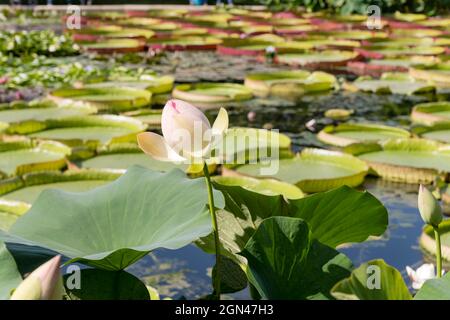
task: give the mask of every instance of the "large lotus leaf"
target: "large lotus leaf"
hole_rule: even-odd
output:
[[[8,242],[39,246],[56,251],[72,259],[71,262],[79,261],[106,270],[121,270],[138,260],[149,252],[158,248],[176,249],[184,246],[200,237],[208,235],[212,229],[206,204],[208,203],[205,182],[201,179],[188,179],[182,171],[174,170],[168,173],[155,172],[138,166],[133,166],[125,174],[112,183],[83,193],[74,193],[57,190],[46,190],[38,198],[29,212],[20,218],[11,228],[9,234],[0,234]],[[215,194],[216,203],[219,208],[224,206],[221,194]]]
[[[174,81],[174,78],[170,76],[161,76],[161,77],[146,75],[144,79],[139,80],[123,78],[114,79],[113,81],[91,84],[84,86],[87,87],[93,88],[124,87],[128,87],[143,90],[147,90],[155,94],[170,92],[172,89]]]
[[[0,200],[0,229],[4,230],[8,230],[11,225],[17,220],[17,218],[29,210],[30,206],[29,204],[24,202],[7,200],[2,197]]]
[[[236,168],[236,172],[239,174],[258,177],[272,178],[297,185],[302,190],[309,193],[325,191],[342,185],[357,186],[362,183],[368,169],[367,165],[352,156],[338,152],[318,149],[314,149],[306,148],[299,155],[291,159],[285,159],[275,160],[268,162],[261,162],[257,164],[253,164],[243,165]]]
[[[304,219],[310,225],[313,238],[329,246],[334,247],[344,243],[361,242],[367,239],[370,235],[377,236],[382,235],[388,225],[388,214],[383,205],[370,193],[357,191],[345,186],[337,189],[296,200],[285,201],[282,196],[274,194],[270,195],[255,192],[244,185],[240,186],[232,183],[222,183],[219,178],[213,185],[225,195],[225,209],[217,212],[219,223],[219,233],[222,245],[222,253],[244,266],[246,261],[237,255],[243,248],[263,220],[273,216],[290,216]],[[204,250],[213,253],[214,243],[212,234],[196,243]]]
[[[4,243],[0,241],[0,300],[4,300],[9,299],[11,293],[17,286],[23,280],[17,268],[16,262],[13,257],[9,252],[6,247]]]
[[[399,271],[393,267],[388,265],[382,260],[373,260],[363,264],[352,272],[349,278],[343,280],[336,284],[332,290],[332,295],[338,299],[347,300],[408,300],[412,299],[411,295]]]
[[[388,212],[381,202],[374,196],[366,191],[362,192],[357,191],[346,186],[345,186],[323,193],[313,195],[297,200],[292,200],[291,204],[297,208],[291,215],[292,216],[304,219],[310,225],[313,237],[317,239],[322,243],[331,247],[335,247],[342,244],[348,243],[365,241],[369,236],[381,236],[385,231],[388,224]]]
[[[282,54],[278,55],[277,60],[281,63],[296,65],[321,64],[336,63],[344,63],[347,61],[355,59],[359,54],[351,51],[336,51],[330,50],[328,51],[309,53],[297,54],[299,53],[290,53]]]
[[[257,289],[262,298],[267,299],[331,299],[330,290],[333,285],[350,274],[352,266],[351,262],[346,256],[331,248],[324,245],[313,239],[307,223],[302,219],[287,217],[272,217],[263,221],[259,227],[247,243],[241,255],[245,256],[248,262],[248,272],[250,281]]]
[[[149,292],[144,283],[134,276],[124,271],[110,271],[94,269],[81,269],[79,288],[76,288],[75,278],[71,279],[71,273],[66,274],[64,278],[66,286],[66,292],[71,300],[149,300],[150,298]],[[72,285],[69,288],[68,284]]]
[[[443,277],[434,279],[427,280],[422,287],[417,293],[414,297],[414,300],[450,300],[450,273],[446,273]]]
[[[413,128],[413,132],[421,137],[426,139],[433,140],[445,143],[450,144],[450,121],[444,122],[436,123],[431,126],[418,126]]]

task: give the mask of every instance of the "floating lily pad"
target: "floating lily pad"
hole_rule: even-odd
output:
[[[443,34],[443,32],[439,30],[435,29],[421,28],[414,29],[410,28],[404,29],[399,28],[397,29],[393,29],[392,31],[392,35],[399,37],[415,37],[419,38],[428,37],[437,37]]]
[[[96,170],[91,169],[87,170],[79,170],[75,171],[69,170],[63,173],[59,172],[51,171],[31,173],[27,174],[22,177],[23,184],[19,186],[15,186],[11,191],[7,191],[1,194],[1,199],[7,201],[19,201],[19,203],[33,204],[42,191],[49,189],[58,189],[70,192],[80,192],[89,190],[108,183],[119,177],[122,172],[111,170]],[[18,214],[25,212],[21,209],[23,211],[18,211]]]
[[[426,82],[414,80],[408,74],[396,73],[386,73],[382,75],[380,79],[373,79],[369,77],[360,77],[352,83],[345,86],[345,88],[352,91],[356,91],[360,90],[369,92],[390,94],[391,93],[408,95],[415,94],[420,94],[430,92],[436,89],[435,85]]]
[[[13,223],[17,220],[17,218],[25,213],[29,210],[30,206],[28,203],[0,198],[0,229],[4,230],[8,230]]]
[[[195,102],[204,102],[211,103],[237,101],[251,99],[253,95],[251,91],[243,85],[231,83],[198,83],[196,84],[185,84],[176,86],[172,93],[173,97],[178,99]]]
[[[135,119],[129,117],[109,115],[76,117],[47,121],[46,126],[42,131],[31,133],[29,136],[36,138],[42,138],[55,140],[63,142],[71,146],[77,146],[87,144],[92,144],[96,146],[99,144],[106,144],[116,142],[135,141],[135,135],[140,132],[144,131],[146,127],[143,123]]]
[[[264,54],[266,50],[269,46],[274,46],[279,43],[279,39],[268,38],[266,35],[263,39],[260,38],[252,37],[248,39],[232,39],[226,40],[221,44],[217,47],[217,52],[222,54],[231,55],[247,55],[251,56]],[[305,49],[311,48],[311,46],[306,46]],[[261,38],[264,35],[260,35]]]
[[[35,142],[28,140],[19,140],[21,141],[4,142],[0,143],[0,175],[6,176],[21,175],[29,172],[47,170],[58,170],[64,168],[66,165],[66,156],[70,154],[70,149],[66,146],[54,141],[49,141]]]
[[[160,109],[138,109],[140,110],[126,112],[123,115],[131,117],[138,120],[147,125],[149,129],[160,129],[161,127],[161,122],[162,110]],[[164,102],[168,100],[169,98],[165,99],[164,98]]]
[[[403,45],[398,45],[402,47],[369,46],[371,47],[360,48],[356,49],[359,53],[365,57],[370,58],[380,59],[385,58],[392,58],[406,56],[410,55],[419,56],[421,55],[426,56],[432,56],[439,55],[445,53],[446,49],[444,47],[434,46],[422,46],[406,47]]]
[[[102,40],[110,38],[143,38],[147,39],[152,37],[156,34],[151,30],[147,29],[129,28],[123,28],[117,25],[107,26],[91,28],[86,28],[74,31],[72,38],[76,41],[91,41]]]
[[[450,144],[450,121],[447,122],[437,123],[431,126],[418,126],[413,128],[413,132],[423,138],[437,141]]]
[[[402,21],[411,22],[422,21],[427,19],[427,15],[423,14],[405,13],[401,13],[403,12],[396,11],[394,15],[395,19]]]
[[[374,173],[388,180],[410,183],[431,183],[438,175],[444,180],[448,179],[450,171],[450,152],[446,151],[446,146],[434,141],[422,139],[392,139],[376,144],[355,144],[347,147],[347,151],[356,154],[370,166]]]
[[[356,142],[375,142],[393,138],[406,138],[410,136],[410,133],[406,130],[394,127],[386,126],[385,125],[371,124],[344,123],[337,126],[328,126],[319,132],[317,136],[322,142],[341,147],[343,147]]]
[[[181,170],[174,170],[168,173],[161,173],[134,166],[116,181],[89,191],[80,193],[65,192],[60,190],[47,190],[42,193],[28,212],[17,220],[8,233],[0,232],[0,237],[11,243],[17,243],[37,246],[58,252],[70,258],[70,262],[80,262],[105,270],[122,270],[157,248],[177,249],[187,245],[198,238],[210,234],[212,230],[210,216],[207,209],[208,201],[206,187],[203,179],[189,179]],[[224,206],[222,194],[214,192],[216,204],[220,209]]]
[[[146,75],[145,78],[137,80],[117,79],[110,81],[100,83],[88,84],[84,86],[87,88],[122,88],[127,87],[135,89],[144,90],[150,91],[153,94],[160,94],[169,92],[172,90],[173,84],[175,79],[171,76],[154,76]]]
[[[147,41],[147,45],[152,49],[157,50],[177,51],[192,50],[215,50],[216,48],[222,41],[221,39],[213,37],[191,36],[182,37],[162,38],[151,39]]]
[[[296,66],[313,67],[321,67],[326,68],[346,65],[350,61],[354,60],[358,58],[358,53],[350,51],[340,51],[326,50],[321,52],[309,53],[291,53],[281,54],[277,55],[277,62],[284,64],[292,65]]]
[[[30,105],[27,104],[25,107],[14,108],[14,107],[3,110],[0,110],[0,123],[7,123],[8,125],[7,132],[11,134],[24,134],[35,131],[38,127],[45,127],[45,121],[52,119],[60,119],[75,116],[89,115],[97,112],[97,109],[90,104],[80,101],[61,101],[59,104],[49,100],[42,104]]]
[[[362,183],[369,167],[363,162],[352,156],[338,152],[316,149],[305,149],[293,159],[282,159],[278,161],[274,160],[269,163],[243,165],[235,169],[235,172],[242,175],[266,178],[272,178],[297,185],[303,191],[308,193],[325,191],[342,185],[357,186]],[[269,165],[274,170],[269,174],[264,174],[264,168],[268,171]]]
[[[435,65],[430,67],[422,68],[416,67],[410,68],[409,74],[415,79],[425,81],[433,81],[437,86],[446,88],[450,87],[450,64],[446,63],[448,64],[442,65]]]
[[[22,278],[15,261],[14,258],[8,250],[3,242],[0,241],[0,262],[2,267],[0,270],[0,300],[8,300],[13,290],[22,282]]]
[[[412,121],[423,124],[428,125],[432,125],[436,123],[441,122],[450,121],[450,102],[433,102],[429,103],[425,103],[421,104],[415,106],[412,111],[411,116]]]
[[[439,229],[441,237],[441,248],[442,258],[450,262],[450,220],[445,220],[439,225]],[[427,252],[433,255],[437,254],[436,253],[436,245],[434,235],[434,229],[430,226],[425,226],[421,235],[419,242],[422,248]]]
[[[80,44],[85,50],[104,54],[115,53],[119,53],[136,52],[143,51],[145,47],[145,42],[135,39],[123,39],[117,38],[119,39],[109,39],[92,42],[81,42]]]
[[[124,172],[133,165],[139,165],[143,167],[157,171],[164,172],[169,171],[175,168],[178,168],[185,171],[188,169],[189,165],[177,165],[173,163],[155,160],[142,152],[140,148],[135,144],[113,144],[108,149],[101,151],[99,155],[90,159],[83,161],[81,165],[83,168],[96,169],[117,169]]]
[[[339,30],[337,31],[322,32],[312,33],[312,35],[322,35],[337,39],[361,40],[372,39],[384,39],[388,37],[388,34],[384,32],[378,31],[357,30],[353,30],[343,31]]]
[[[145,90],[126,87],[120,87],[102,86],[97,84],[97,87],[91,88],[74,88],[58,89],[51,92],[50,96],[55,99],[71,99],[71,100],[88,102],[92,104],[100,110],[122,111],[127,110],[140,108],[150,104],[151,98],[151,92]]]
[[[240,186],[245,189],[255,192],[270,196],[282,195],[288,199],[299,199],[304,197],[304,193],[295,185],[280,181],[272,179],[258,179],[249,177],[239,176],[234,177],[226,176],[217,176],[212,179],[218,184],[228,186]]]
[[[315,72],[311,73],[307,71],[297,70],[299,71],[284,71],[248,74],[245,79],[245,86],[251,89],[255,95],[264,97],[272,95],[286,96],[306,93],[311,92],[326,91],[334,88],[336,84],[336,78],[330,74],[322,72]]]

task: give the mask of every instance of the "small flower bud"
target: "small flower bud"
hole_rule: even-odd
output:
[[[436,199],[433,195],[427,188],[422,185],[420,185],[418,197],[418,206],[420,214],[424,222],[435,227],[437,227],[443,219],[441,207]]]

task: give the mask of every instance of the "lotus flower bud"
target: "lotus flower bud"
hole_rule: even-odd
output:
[[[28,276],[18,287],[11,296],[11,300],[61,300],[63,295],[63,285],[59,267],[60,267],[61,256],[56,256],[39,267]]]
[[[418,197],[418,206],[420,214],[422,218],[425,223],[436,227],[440,224],[443,218],[441,208],[438,202],[431,192],[427,188],[422,185],[420,185]]]

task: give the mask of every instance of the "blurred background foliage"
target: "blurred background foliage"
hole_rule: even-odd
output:
[[[449,12],[450,8],[450,0],[233,0],[234,4],[241,5],[264,5],[269,7],[270,9],[278,11],[302,7],[311,12],[321,10],[325,10],[346,15],[353,13],[366,14],[367,7],[370,5],[378,5],[381,9],[382,13],[393,13],[396,11],[414,13],[424,13],[429,15],[444,14]],[[138,1],[108,0],[91,0],[92,4],[100,5],[103,4],[189,4],[189,0],[142,0]],[[21,0],[21,4],[47,4],[47,0]],[[79,0],[66,1],[62,0],[53,0],[52,4],[80,4]],[[205,0],[208,4],[212,5],[216,4],[217,0]],[[9,4],[13,1],[7,0],[0,0],[0,4]],[[225,4],[228,0],[222,0]]]

